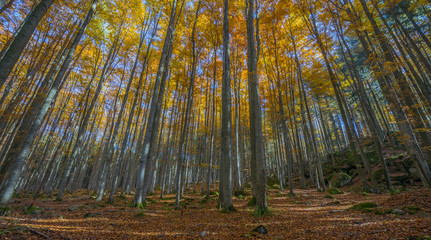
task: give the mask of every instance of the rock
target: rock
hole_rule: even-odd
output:
[[[0,216],[10,216],[11,212],[12,212],[10,207],[6,206],[4,207],[0,207]]]
[[[342,203],[339,201],[335,201],[327,203],[320,205],[323,206],[334,206],[339,205]]]
[[[31,214],[34,215],[40,214],[44,211],[41,209],[34,209]]]
[[[84,207],[83,205],[72,205],[68,207],[68,211],[75,211]]]
[[[405,215],[406,213],[402,210],[398,209],[394,209],[392,212],[393,214],[398,215]]]
[[[351,183],[352,181],[352,177],[347,174],[343,172],[339,172],[341,173],[337,173],[332,176],[329,182],[329,187],[333,187],[337,188],[345,186]]]
[[[36,206],[31,206],[33,207],[27,208],[24,212],[24,214],[28,214],[34,216],[32,215],[37,215],[43,213],[43,210],[40,208]]]
[[[419,172],[417,168],[412,167],[408,169],[408,171],[411,175],[413,177],[417,179],[421,178],[420,177],[420,176]]]
[[[86,213],[84,216],[84,218],[90,218],[95,217],[101,214],[97,213]]]
[[[260,234],[267,234],[268,232],[266,228],[262,225],[259,226],[254,229],[253,228],[253,232],[256,232]]]
[[[199,234],[201,238],[202,237],[203,238],[207,236],[207,231],[204,231]]]

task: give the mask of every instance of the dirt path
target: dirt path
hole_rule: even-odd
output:
[[[84,194],[77,194],[67,197],[65,201],[55,202],[50,199],[40,199],[34,204],[42,209],[30,214],[23,214],[22,209],[32,201],[26,198],[17,198],[12,205],[12,215],[0,218],[0,238],[5,239],[160,239],[246,239],[250,238],[277,239],[422,239],[431,236],[431,212],[428,206],[431,202],[431,190],[421,190],[396,195],[384,194],[380,195],[370,194],[363,196],[358,193],[345,193],[329,198],[326,193],[319,193],[314,190],[296,190],[296,197],[288,197],[286,191],[271,189],[268,196],[268,203],[273,215],[256,218],[252,216],[254,210],[246,205],[250,198],[242,199],[235,198],[234,202],[237,212],[225,213],[215,208],[217,200],[215,194],[207,202],[198,194],[187,194],[182,202],[183,210],[173,211],[174,195],[167,195],[164,200],[159,200],[158,195],[150,196],[146,210],[130,208],[131,196],[122,199],[118,198],[115,204],[97,203]],[[379,215],[374,212],[369,213],[350,209],[355,204],[360,202],[372,202],[383,207],[378,209],[403,209],[404,215],[387,214]],[[259,234],[251,231],[261,224],[268,230],[268,234]],[[417,203],[425,203],[420,206],[409,205],[410,202]],[[409,211],[406,206],[416,211]],[[400,205],[395,204],[400,200]]]

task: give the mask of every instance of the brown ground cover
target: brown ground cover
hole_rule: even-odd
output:
[[[216,194],[206,201],[200,194],[186,194],[182,202],[182,210],[174,210],[174,195],[166,195],[162,201],[157,193],[149,197],[146,209],[137,209],[129,207],[132,197],[116,198],[116,203],[96,202],[84,192],[66,196],[64,201],[57,202],[47,198],[38,199],[34,205],[40,208],[32,213],[23,214],[23,209],[33,201],[29,198],[15,198],[11,206],[12,211],[10,216],[0,218],[0,238],[5,239],[247,239],[252,238],[275,239],[429,239],[431,235],[431,191],[426,189],[412,190],[394,195],[388,194],[364,194],[348,192],[331,196],[326,193],[318,193],[315,189],[303,190],[295,189],[296,197],[288,197],[288,192],[275,189],[268,189],[268,203],[272,214],[257,218],[253,216],[253,209],[247,206],[250,196],[243,199],[234,198],[234,204],[238,211],[227,213],[215,208],[217,201]],[[363,202],[373,202],[379,206],[372,211],[351,209],[352,205]],[[261,224],[267,229],[268,234],[261,234],[251,231]],[[395,209],[403,215],[389,213]]]

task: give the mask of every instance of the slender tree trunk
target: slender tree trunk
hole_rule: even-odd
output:
[[[221,141],[220,176],[220,185],[219,200],[220,208],[231,210],[235,210],[232,203],[232,125],[231,102],[231,93],[230,54],[229,19],[229,11],[228,0],[224,0],[223,3],[223,65],[222,88],[222,102],[221,125]]]
[[[179,210],[180,200],[180,195],[181,197],[180,191],[182,167],[184,157],[183,154],[184,149],[184,145],[187,140],[188,131],[190,114],[193,102],[193,95],[195,78],[197,65],[196,46],[195,40],[195,36],[196,26],[199,14],[201,0],[199,0],[196,11],[195,18],[193,26],[192,35],[192,59],[191,74],[189,84],[188,95],[183,127],[180,138],[180,141],[177,158],[177,165],[175,183],[176,199],[175,204],[175,208]]]
[[[54,0],[42,0],[33,10],[27,17],[13,37],[14,38],[6,50],[4,51],[2,56],[0,60],[0,88],[3,86],[21,55],[24,49],[38,25],[47,12],[50,7],[54,2]]]
[[[255,214],[258,215],[264,214],[267,210],[266,195],[266,166],[264,145],[262,127],[262,113],[259,94],[257,72],[257,60],[258,60],[256,52],[254,18],[255,13],[254,8],[254,0],[246,0],[246,10],[247,40],[247,56],[249,91],[249,104],[250,126],[251,159],[251,169],[253,185],[253,194],[256,201],[255,210]]]

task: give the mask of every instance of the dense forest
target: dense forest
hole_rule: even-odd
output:
[[[163,235],[127,235],[119,238],[183,237],[235,238],[269,234],[270,239],[288,237],[271,225],[286,216],[295,217],[295,204],[320,204],[345,211],[319,209],[325,214],[332,211],[342,217],[360,215],[385,221],[380,215],[398,219],[400,228],[379,236],[386,238],[431,237],[431,108],[431,2],[424,0],[222,0],[0,0],[0,180],[1,234],[41,238],[80,238],[71,231],[64,235],[50,235],[34,222],[23,222],[23,227],[11,226],[14,220],[28,213],[33,217],[60,219],[57,215],[46,216],[51,208],[65,205],[70,212],[82,210],[83,206],[108,206],[119,213],[137,211],[136,220],[154,219],[157,211],[169,214],[163,221],[179,226],[187,217],[187,212],[198,199],[205,209],[194,217],[211,215],[233,225],[232,215],[252,221],[267,221],[249,234],[232,235],[237,229],[213,230],[201,223],[194,225],[197,235],[183,235],[187,230],[171,235],[162,230]],[[293,235],[287,238],[327,238],[316,230],[308,230],[308,235]],[[83,218],[97,219],[98,213],[87,212]],[[333,235],[338,239],[356,237],[360,235]],[[115,222],[117,217],[105,211],[105,217]],[[79,199],[87,202],[71,209]],[[404,198],[405,204],[388,206]],[[417,220],[417,228],[404,227]],[[291,207],[279,208],[284,201]]]

